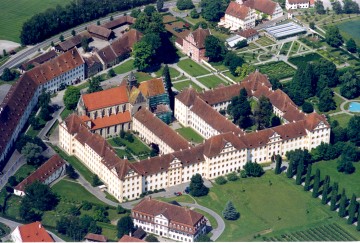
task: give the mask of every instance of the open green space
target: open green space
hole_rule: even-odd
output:
[[[294,41],[291,48],[290,53],[290,55],[293,55],[297,53],[299,49],[300,45],[299,42],[295,41]]]
[[[236,82],[241,82],[242,80],[242,78],[240,77],[235,77],[230,71],[228,72],[224,72],[223,74],[228,77],[232,80]]]
[[[228,70],[228,66],[227,68],[222,62],[210,62],[211,66],[217,70],[219,71],[223,71]]]
[[[171,79],[173,80],[175,78],[180,76],[180,72],[175,69],[176,68],[169,67],[169,71]],[[157,71],[156,72],[156,77],[161,77],[163,72],[164,67],[162,67]]]
[[[261,37],[257,40],[255,42],[263,46],[267,46],[275,44],[275,42],[268,38],[269,37],[263,36]]]
[[[190,84],[196,91],[201,92],[202,90],[202,88],[200,87],[195,83],[189,80],[184,80],[186,81],[177,82],[173,84],[174,88],[178,90],[179,91],[181,91],[185,89],[186,88],[190,87]]]
[[[47,137],[51,136],[51,135],[55,130],[58,126],[59,124],[58,120],[56,120],[50,129],[47,133],[46,136],[49,136]]]
[[[228,200],[231,200],[241,215],[239,219],[235,221],[224,220],[226,225],[225,230],[218,240],[221,241],[250,241],[259,234],[267,237],[267,233],[282,234],[310,228],[331,223],[337,223],[359,241],[360,237],[353,226],[346,225],[345,220],[339,220],[335,212],[331,212],[327,206],[323,206],[319,199],[313,199],[309,192],[304,192],[303,187],[294,185],[294,180],[290,180],[284,175],[275,175],[272,171],[268,171],[261,178],[251,178],[241,179],[235,182],[229,182],[224,185],[213,185],[208,195],[204,197],[196,198],[198,203],[213,210],[221,215]]]
[[[138,82],[142,82],[147,81],[153,79],[153,78],[150,74],[143,72],[136,72],[135,75],[136,77]]]
[[[354,31],[360,29],[360,20],[358,17],[357,19],[349,20],[344,21],[336,24],[338,27],[342,36],[346,39],[353,38],[357,44],[358,45],[360,45],[360,31]]]
[[[145,154],[143,153],[149,154],[151,150],[150,149],[148,146],[143,143],[140,139],[135,136],[133,136],[134,140],[132,143],[120,137],[117,137],[116,139],[121,141],[121,143],[135,155],[136,155]],[[114,140],[114,138],[107,140],[111,146],[118,147],[120,146],[116,144]]]
[[[284,55],[288,55],[287,54],[291,46],[291,43],[293,42],[288,42],[284,43],[280,51],[280,54]]]
[[[218,224],[215,218],[208,213],[202,210],[195,208],[193,210],[204,215],[209,221],[212,228],[212,229],[216,229],[218,226]]]
[[[211,76],[201,77],[203,78],[198,78],[198,81],[202,83],[204,85],[209,88],[214,88],[221,84],[226,85],[226,84],[223,80],[218,77],[214,75],[209,75]]]
[[[271,62],[261,65],[257,66],[257,67],[261,73],[266,74],[271,78],[278,79],[278,80],[291,77],[295,74],[296,70],[295,69],[284,62],[283,61],[280,61],[276,62]]]
[[[64,109],[60,114],[60,116],[63,120],[67,118],[70,114],[74,112],[73,110],[69,110],[65,108]]]
[[[102,233],[100,233],[108,238],[108,241],[115,242],[116,242],[118,238],[117,237],[117,230],[115,225],[108,224],[101,222],[97,222],[97,225],[101,227],[102,229]]]
[[[354,192],[357,196],[360,196],[360,163],[353,163],[353,164],[356,169],[354,173],[352,174],[346,174],[338,172],[336,168],[337,168],[337,160],[331,160],[329,161],[320,161],[313,164],[313,166],[312,170],[315,175],[315,170],[318,168],[321,172],[321,179],[323,180],[327,174],[328,175],[330,176],[331,184],[334,182],[338,182],[339,184],[339,191],[341,191],[343,187],[344,188],[349,199]]]
[[[23,0],[19,1],[7,0],[1,0],[0,17],[0,39],[8,40],[20,43],[20,34],[23,23],[34,15],[43,11],[49,8],[55,8],[57,4],[63,6],[71,2],[71,0]]]
[[[179,67],[185,71],[185,72],[194,77],[207,74],[209,73],[209,71],[202,67],[202,66],[195,62],[190,59],[183,59],[185,60],[181,60],[178,64]]]
[[[203,142],[204,138],[201,136],[195,131],[190,127],[183,127],[181,128],[176,130],[177,132],[187,140],[191,142],[199,143]]]
[[[134,69],[133,63],[134,65],[134,60],[132,59],[130,59],[124,62],[120,65],[117,66],[113,68],[116,74],[122,74],[130,71]]]
[[[315,53],[310,53],[312,54],[308,54],[294,57],[291,57],[287,60],[291,63],[299,67],[302,65],[306,65],[307,63],[312,62],[318,60],[322,58],[319,54]]]
[[[25,164],[19,168],[14,175],[15,176],[17,181],[20,182],[28,176],[37,169],[36,168],[36,167],[32,165]]]
[[[338,121],[340,126],[344,128],[346,128],[352,116],[351,116],[347,114],[337,114],[339,115],[331,116],[330,119],[332,120],[336,120]]]
[[[161,201],[166,202],[176,201],[180,203],[182,202],[187,203],[193,203],[191,204],[195,203],[193,199],[188,195],[186,194],[182,194],[184,195],[173,197],[169,197],[171,198],[165,197],[163,197],[155,198]]]

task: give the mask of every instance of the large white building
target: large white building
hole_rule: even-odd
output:
[[[144,199],[140,202],[132,209],[131,216],[133,219],[134,225],[141,228],[148,233],[154,234],[178,241],[187,242],[193,242],[202,234],[206,234],[206,220],[204,216],[199,213],[186,208],[168,203],[155,200],[150,197]]]
[[[50,92],[54,92],[59,89],[61,84],[71,85],[83,80],[85,75],[85,63],[83,59],[76,48],[67,51],[61,55],[35,67],[22,75],[17,82],[13,85],[0,105],[0,162],[5,162],[8,155],[21,130],[22,130],[31,112],[34,108],[43,89]]]
[[[308,0],[286,0],[286,4],[285,6],[287,10],[292,9],[300,9],[309,8],[310,6],[310,1]]]
[[[211,179],[242,169],[246,162],[251,161],[259,163],[265,163],[270,161],[272,156],[278,154],[285,157],[286,152],[297,149],[312,149],[323,143],[329,143],[330,137],[330,127],[325,117],[316,113],[304,114],[293,105],[287,95],[271,89],[271,85],[266,76],[255,71],[239,84],[220,88],[202,93],[197,93],[191,89],[185,90],[175,98],[175,117],[185,126],[190,126],[208,139],[195,147],[183,148],[173,148],[174,152],[133,163],[117,157],[114,151],[101,136],[91,133],[81,118],[73,114],[60,124],[59,131],[59,145],[67,153],[75,156],[106,184],[110,193],[121,202],[138,198],[142,193],[152,190],[166,188],[183,183],[189,182],[192,176],[197,173],[201,174],[205,179]],[[274,110],[283,120],[285,124],[275,127],[251,133],[245,133],[215,110],[225,109],[229,103],[229,98],[238,95],[241,88],[245,88],[249,96],[256,99],[263,95],[267,96],[274,106]],[[150,133],[139,134],[145,139],[149,139]]]
[[[256,19],[267,19],[272,20],[280,17],[283,15],[283,11],[279,3],[271,0],[237,0],[235,1],[246,6],[256,11]]]
[[[219,25],[220,26],[222,26],[226,28],[230,28],[231,31],[245,30],[248,29],[255,27],[255,18],[256,20],[255,10],[248,7],[242,4],[240,4],[236,2],[231,1],[225,12],[225,16],[220,20]]]

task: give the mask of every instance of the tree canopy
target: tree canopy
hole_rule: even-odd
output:
[[[127,234],[127,235],[133,231],[134,225],[132,220],[130,216],[126,216],[121,218],[120,219],[117,224],[117,231],[118,229],[117,237],[120,238],[124,235]]]
[[[66,109],[70,110],[74,110],[77,106],[78,101],[80,97],[80,90],[78,87],[72,86],[68,86],[66,90],[63,98]]]
[[[252,122],[250,116],[252,113],[250,104],[247,98],[247,93],[245,89],[241,89],[239,96],[237,96],[233,97],[227,109],[227,113],[231,115],[233,118],[233,122],[241,127],[245,129],[252,125]]]
[[[206,51],[205,52],[205,56],[209,58],[210,61],[215,62],[222,61],[224,58],[226,53],[226,49],[223,42],[219,39],[216,37],[212,35],[210,35],[206,37],[205,42],[205,47]]]
[[[195,7],[192,1],[193,0],[177,0],[176,5],[176,7],[180,10],[193,9]]]
[[[231,0],[201,0],[200,6],[202,7],[202,11],[201,13],[203,18],[208,21],[217,22],[219,21],[222,16],[223,18],[226,9],[230,1]]]
[[[246,174],[246,176],[251,177],[260,177],[264,172],[263,168],[258,164],[255,162],[248,161],[243,167]]]
[[[231,201],[228,201],[223,212],[222,213],[223,217],[228,220],[237,220],[240,216],[240,214],[236,209]]]
[[[40,165],[42,161],[42,156],[41,154],[43,150],[39,145],[29,142],[22,148],[21,153],[23,155],[24,155],[26,159],[28,164],[36,165]]]
[[[92,77],[89,81],[89,86],[87,92],[88,93],[92,93],[96,92],[101,91],[103,90],[101,86],[100,85],[100,84],[102,80],[101,76],[96,76]]]
[[[273,111],[273,107],[269,99],[270,98],[264,97],[266,96],[261,96],[259,99],[258,104],[254,112],[254,117],[257,125],[257,129],[260,130],[270,127],[270,119],[272,115]]]
[[[353,40],[355,39],[350,38],[346,43],[346,47],[348,51],[352,53],[356,53],[357,51],[357,46],[355,41]]]
[[[343,41],[343,39],[341,35],[337,26],[329,26],[326,32],[325,36],[325,40],[330,46],[334,47],[338,47],[342,45]],[[316,1],[319,2],[321,1]]]
[[[193,175],[191,179],[190,186],[190,194],[193,196],[198,197],[207,195],[209,191],[209,187],[208,189],[204,184],[204,182],[201,175],[197,173],[198,174]]]

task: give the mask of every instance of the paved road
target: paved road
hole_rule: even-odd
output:
[[[5,224],[6,225],[10,227],[11,231],[12,232],[17,226],[24,225],[17,222],[13,221],[0,217],[0,222]],[[47,230],[52,236],[56,242],[66,242],[60,238],[56,235],[50,231]],[[10,235],[3,237],[2,240],[10,241]]]

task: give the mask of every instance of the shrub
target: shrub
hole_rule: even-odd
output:
[[[235,172],[233,172],[227,175],[227,180],[230,181],[235,181],[239,179],[239,178]]]
[[[92,208],[92,203],[91,203],[87,201],[83,201],[82,205],[82,209],[86,211],[93,209]]]
[[[216,178],[215,181],[218,185],[222,185],[227,183],[227,181],[224,176],[220,176]]]
[[[117,208],[117,214],[122,214],[126,213],[126,209],[125,209],[120,205],[118,205]]]
[[[190,17],[194,19],[198,19],[200,16],[198,12],[197,13],[196,9],[193,9],[190,13]]]

